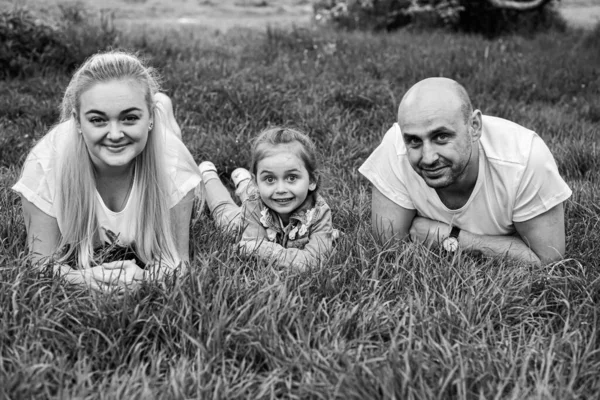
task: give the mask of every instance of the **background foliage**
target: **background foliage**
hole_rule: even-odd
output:
[[[137,293],[101,295],[66,286],[33,270],[27,265],[24,228],[19,199],[11,190],[28,149],[57,121],[59,103],[75,63],[102,46],[93,35],[75,42],[70,37],[30,59],[0,81],[0,269],[0,398],[344,398],[467,399],[471,398],[556,399],[593,398],[600,390],[597,372],[600,367],[600,283],[597,256],[600,246],[598,126],[600,119],[600,28],[588,33],[548,31],[528,38],[510,35],[494,42],[478,36],[433,31],[381,34],[302,29],[255,31],[238,30],[220,34],[183,27],[108,34],[106,43],[139,51],[164,73],[164,90],[173,98],[186,143],[197,161],[210,159],[217,165],[226,183],[233,168],[249,163],[249,139],[270,124],[292,125],[307,131],[318,143],[327,180],[322,191],[333,209],[334,225],[345,232],[332,259],[321,268],[304,274],[273,270],[270,266],[241,260],[231,251],[232,240],[218,233],[207,214],[200,214],[191,229],[194,258],[190,272],[177,281],[145,286]],[[438,74],[462,81],[483,113],[507,118],[537,131],[555,154],[558,166],[574,193],[566,205],[567,260],[540,269],[501,260],[487,260],[460,254],[453,258],[411,243],[380,247],[371,239],[369,224],[369,187],[356,171],[394,121],[399,98],[417,80]],[[100,27],[97,17],[64,27],[92,32]],[[22,24],[27,27],[31,17],[24,12]],[[60,62],[68,52],[74,64]]]
[[[408,25],[419,28],[446,28],[465,32],[478,33],[491,37],[509,33],[529,34],[549,29],[564,30],[567,26],[555,7],[557,2],[551,2],[538,9],[523,12],[495,7],[485,0],[316,0],[313,7],[317,21],[345,29],[376,30],[394,30]]]

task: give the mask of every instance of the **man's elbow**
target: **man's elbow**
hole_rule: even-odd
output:
[[[399,232],[395,231],[391,226],[384,229],[381,225],[374,223],[372,225],[372,233],[375,238],[379,243],[383,244],[392,242],[410,241],[410,236],[409,232]]]
[[[538,255],[539,261],[539,262],[542,266],[561,261],[564,259],[564,252],[561,253],[557,252],[547,254],[543,255]]]
[[[552,247],[548,246],[542,249],[537,251],[532,249],[536,256],[539,261],[539,265],[543,265],[542,266],[561,261],[564,259],[565,251],[565,247],[564,243],[560,245]]]

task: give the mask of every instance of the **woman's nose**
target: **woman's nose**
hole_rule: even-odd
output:
[[[115,141],[121,139],[124,135],[118,123],[110,123],[109,126],[109,131],[107,135],[109,139]]]

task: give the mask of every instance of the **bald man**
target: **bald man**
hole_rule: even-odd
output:
[[[381,144],[358,170],[372,183],[372,221],[374,232],[383,240],[410,238],[432,247],[440,247],[449,252],[464,251],[491,256],[498,256],[529,263],[544,264],[562,259],[565,249],[565,236],[563,202],[570,197],[571,191],[559,174],[555,161],[548,148],[536,133],[507,120],[484,115],[478,110],[473,110],[468,94],[462,86],[453,80],[444,78],[429,78],[415,84],[403,97],[398,110],[398,121],[386,134]]]

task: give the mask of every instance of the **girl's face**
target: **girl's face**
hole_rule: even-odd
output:
[[[145,98],[145,93],[141,86],[130,80],[117,80],[109,82],[97,83],[80,95],[79,127],[93,163],[98,171],[118,171],[129,166],[132,161],[142,152],[146,145],[149,131],[149,126],[152,120]]]
[[[297,154],[295,147],[300,145],[278,145],[272,148],[257,164],[256,180],[261,199],[269,208],[278,213],[284,223],[289,223],[289,216],[306,200],[309,190],[316,189],[316,182],[312,181],[302,159]]]

